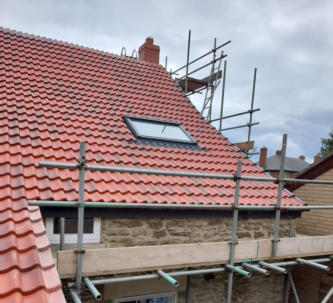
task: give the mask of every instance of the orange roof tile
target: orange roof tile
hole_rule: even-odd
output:
[[[9,206],[0,211],[0,302],[65,302],[64,296],[61,289],[61,285],[51,253],[49,244],[39,209],[38,207],[28,207],[25,200],[25,206],[19,210],[15,210]],[[19,203],[11,200],[12,204]]]

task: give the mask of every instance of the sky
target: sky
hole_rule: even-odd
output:
[[[203,1],[191,0],[142,0],[138,1],[86,0],[0,0],[0,26],[50,38],[69,42],[117,54],[125,47],[128,55],[142,44],[147,36],[153,36],[155,44],[161,46],[160,63],[164,65],[166,55],[168,59],[168,69],[175,69],[186,63],[188,31],[191,30],[190,60],[212,49],[214,37],[218,44],[231,40],[232,42],[223,49],[227,62],[224,114],[227,115],[248,110],[250,106],[253,75],[254,68],[258,68],[255,98],[255,108],[262,109],[254,114],[253,121],[261,124],[253,127],[251,139],[255,141],[256,153],[263,146],[267,147],[269,156],[281,147],[283,133],[288,134],[287,155],[291,157],[305,156],[307,161],[313,163],[313,158],[320,150],[321,138],[327,138],[329,133],[333,128],[333,37],[333,1],[317,0],[296,0],[292,1],[278,0],[209,0]],[[247,127],[222,133],[233,143],[247,140]],[[248,114],[238,118],[225,120],[222,127],[229,127],[248,123]],[[218,115],[221,91],[218,87],[214,100],[214,117]],[[204,95],[197,95],[191,99],[201,110]]]

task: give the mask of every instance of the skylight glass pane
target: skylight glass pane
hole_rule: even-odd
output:
[[[182,142],[195,143],[195,141],[191,137],[179,124],[175,123],[159,121],[139,119],[137,118],[128,118],[132,127],[136,133],[137,136],[147,138],[152,138],[173,141],[178,141]]]

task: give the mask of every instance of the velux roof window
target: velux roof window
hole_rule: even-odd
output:
[[[196,144],[196,142],[181,125],[181,124],[174,122],[157,120],[144,118],[140,118],[131,116],[126,116],[125,120],[128,126],[136,138],[145,139],[149,139],[165,141],[177,143]]]

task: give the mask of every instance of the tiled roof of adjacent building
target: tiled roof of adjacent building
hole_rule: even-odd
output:
[[[289,157],[285,157],[285,161],[284,170],[290,172],[299,172],[308,167],[309,163],[301,159],[297,158]],[[266,161],[266,165],[265,170],[268,171],[278,171],[280,170],[280,166],[281,156],[275,155],[274,156],[268,157]]]
[[[331,169],[333,169],[333,152],[331,152],[322,158],[320,158],[312,164],[307,167],[298,173],[296,177],[298,179],[308,179],[312,180],[320,176],[325,173]],[[286,186],[289,190],[293,191],[300,187],[304,185],[305,184],[299,183],[295,184],[291,183],[292,184],[287,184]]]

